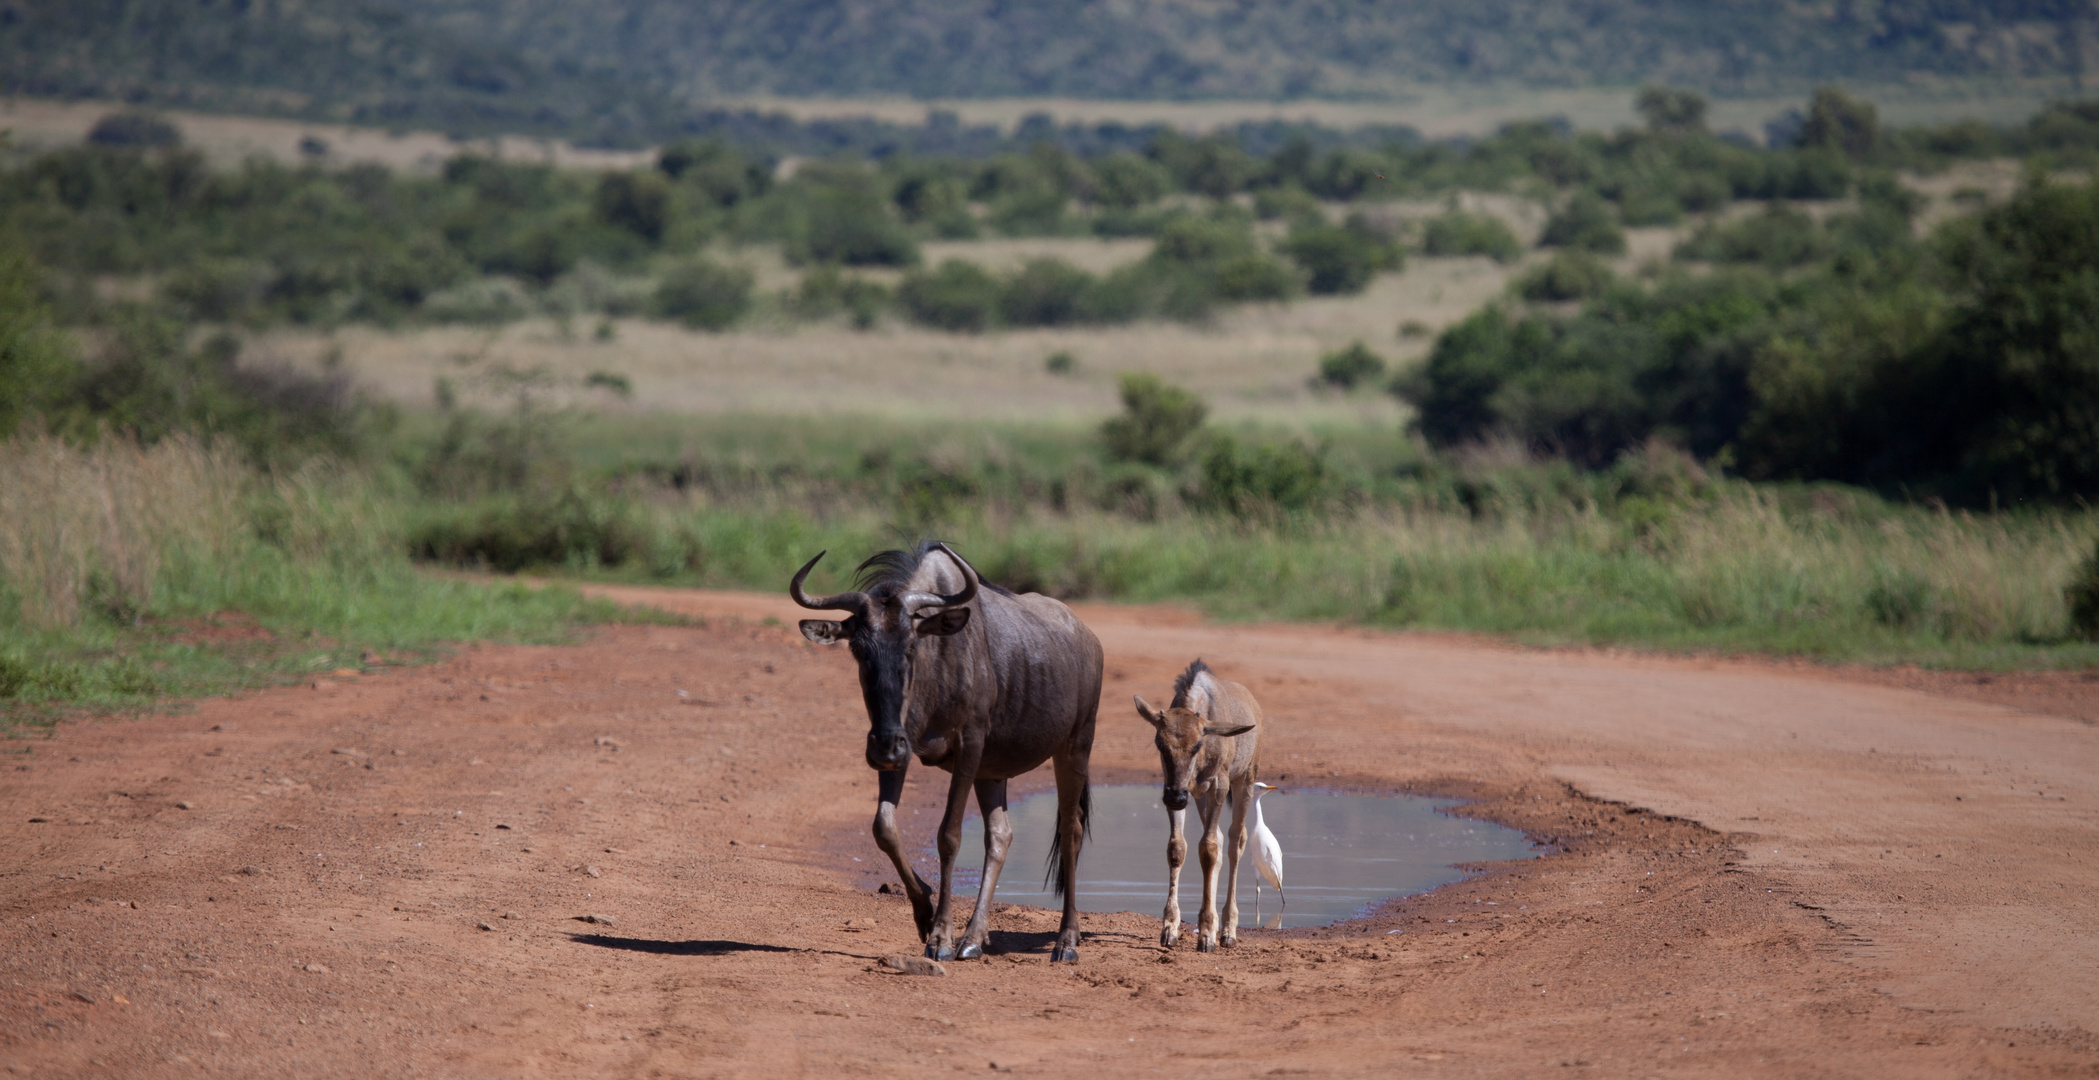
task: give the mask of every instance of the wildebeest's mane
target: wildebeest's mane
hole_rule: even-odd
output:
[[[880,551],[870,556],[856,568],[856,587],[863,592],[892,591],[905,587],[920,564],[928,554],[938,550],[939,540],[926,539],[917,542],[910,547]],[[1010,590],[980,578],[982,588],[1008,596],[1013,596]]]
[[[1176,679],[1173,685],[1173,696],[1169,707],[1186,708],[1188,703],[1188,693],[1198,675],[1211,671],[1204,662],[1199,658],[1192,662]]]

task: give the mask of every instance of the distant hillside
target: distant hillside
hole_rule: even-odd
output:
[[[898,94],[939,97],[1066,95],[1113,98],[1380,96],[1410,84],[1495,81],[1564,86],[1662,81],[1718,93],[1795,91],[1824,80],[1892,82],[1921,74],[1956,78],[2074,75],[2099,57],[2099,12],[2091,0],[1454,0],[1341,4],[1324,0],[1042,0],[1021,4],[995,0],[715,0],[623,0],[580,5],[561,0],[434,0],[423,7],[437,23],[471,39],[492,41],[547,62],[611,70],[673,93]]]
[[[729,94],[973,97],[1056,95],[1130,99],[1386,97],[1415,86],[1496,83],[1556,86],[1667,83],[1724,95],[1798,91],[1818,82],[2081,80],[2099,56],[2099,0],[1421,0],[1411,3],[1335,3],[1330,0],[1040,0],[1022,5],[1001,0],[600,0],[425,0],[397,6],[353,0],[0,0],[0,90],[37,96],[100,97],[477,132],[499,129],[559,134],[619,145],[675,134],[708,98]]]

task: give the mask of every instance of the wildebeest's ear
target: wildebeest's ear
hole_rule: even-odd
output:
[[[1226,726],[1211,724],[1204,727],[1202,733],[1205,736],[1232,737],[1243,734],[1254,729],[1254,725],[1242,725]]]
[[[1156,728],[1162,727],[1164,722],[1164,716],[1151,708],[1141,696],[1133,695],[1133,700],[1140,716]]]
[[[842,622],[832,620],[810,620],[800,620],[799,627],[805,638],[814,643],[825,645],[835,644],[844,639]]]
[[[971,610],[967,607],[956,607],[943,610],[918,622],[915,633],[924,636],[947,636],[959,632],[969,623]]]

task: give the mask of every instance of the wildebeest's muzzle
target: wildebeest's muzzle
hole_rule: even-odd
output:
[[[1189,802],[1190,794],[1187,788],[1183,786],[1169,786],[1163,790],[1162,801],[1167,809],[1175,811],[1185,810]]]

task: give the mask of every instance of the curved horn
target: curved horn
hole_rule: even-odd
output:
[[[962,592],[950,595],[919,593],[908,594],[903,601],[908,611],[927,606],[952,607],[967,604],[977,595],[980,577],[971,565],[943,542],[934,545],[953,560],[962,571],[965,578],[965,585]]]
[[[827,554],[827,550],[821,552],[801,567],[791,580],[789,590],[790,597],[802,607],[815,610],[841,610],[859,612],[864,609],[866,602],[865,593],[852,591],[812,599],[803,589],[803,583],[812,568]]]

